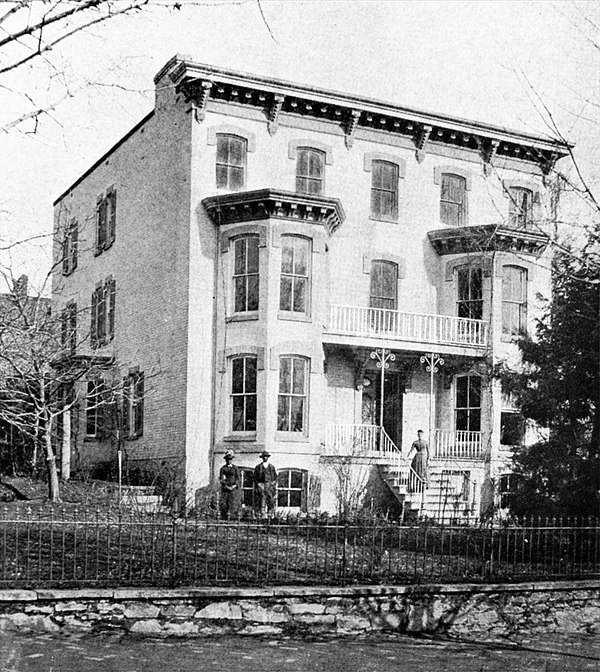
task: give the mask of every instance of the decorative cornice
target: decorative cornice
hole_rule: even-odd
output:
[[[279,94],[274,94],[269,110],[268,123],[268,132],[272,137],[277,132],[279,124],[279,116],[286,96]]]
[[[194,80],[186,82],[179,86],[179,90],[183,95],[188,107],[187,112],[193,112],[195,120],[199,122],[203,121],[205,117],[206,106],[209,98],[210,91],[214,83],[209,80]]]
[[[471,253],[477,252],[479,253],[496,251],[509,252],[532,255],[538,257],[543,253],[549,242],[549,237],[543,233],[494,225],[482,225],[443,229],[428,232],[428,237],[437,254],[441,256],[445,255]]]
[[[483,164],[484,173],[486,177],[490,176],[492,172],[492,161],[497,152],[500,143],[496,140],[486,140],[481,138],[477,138],[478,147],[484,163]]]
[[[351,149],[353,145],[354,141],[354,134],[360,118],[361,114],[361,110],[351,109],[347,115],[344,126],[345,138],[345,144],[347,149]]]
[[[426,155],[426,145],[432,131],[432,126],[428,125],[419,125],[416,134],[415,138],[416,154],[416,158],[419,163],[422,163]]]
[[[271,189],[263,189],[254,191],[239,192],[209,197],[202,201],[209,215],[216,225],[220,225],[266,219],[285,219],[323,225],[331,236],[343,222],[345,218],[343,207],[338,199],[300,194]]]
[[[346,146],[351,147],[357,131],[361,129],[373,129],[404,137],[417,145],[417,159],[422,160],[426,143],[439,144],[480,152],[485,148],[484,165],[491,163],[490,147],[497,156],[539,165],[542,171],[548,173],[558,158],[568,155],[570,145],[565,142],[515,131],[502,127],[440,114],[421,111],[376,100],[223,69],[195,63],[187,57],[179,56],[170,60],[155,78],[156,83],[166,76],[182,90],[192,82],[213,82],[208,94],[210,99],[250,106],[263,110],[266,119],[271,125],[283,114],[306,116],[330,121],[340,125],[345,135]],[[285,97],[280,107],[273,102],[276,95]]]

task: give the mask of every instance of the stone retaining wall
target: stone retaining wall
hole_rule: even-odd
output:
[[[0,590],[0,630],[101,633],[107,631],[157,636],[209,636],[225,634],[265,635],[312,634],[333,634],[342,635],[382,631],[391,632],[440,634],[475,637],[499,637],[530,633],[600,632],[600,580],[506,585],[458,585],[282,588],[238,589],[234,588],[24,590]]]

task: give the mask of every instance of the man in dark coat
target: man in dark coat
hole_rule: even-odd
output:
[[[272,514],[276,508],[277,486],[277,473],[275,467],[269,463],[270,454],[266,451],[263,451],[260,456],[262,461],[255,467],[254,472],[253,481],[256,507],[262,517]]]
[[[219,479],[221,486],[220,509],[221,517],[224,519],[236,518],[239,514],[241,501],[241,482],[239,469],[233,464],[234,454],[232,451],[227,451],[224,456],[225,461],[225,465],[220,468]]]

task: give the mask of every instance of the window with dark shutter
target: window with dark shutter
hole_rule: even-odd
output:
[[[107,325],[106,329],[107,335],[106,341],[111,341],[114,337],[115,312],[116,290],[116,283],[114,279],[110,278],[106,282],[104,286],[104,293],[106,297],[107,311]]]
[[[122,411],[122,418],[123,434],[125,438],[131,439],[143,436],[144,412],[145,381],[143,372],[135,371],[126,376],[123,380]]]
[[[322,195],[324,190],[325,152],[307,147],[298,147],[297,152],[296,179],[296,192],[301,193],[315,195]]]
[[[247,139],[238,136],[225,134],[217,134],[216,178],[216,184],[217,188],[228,189],[233,191],[237,191],[243,189],[245,185],[245,172],[247,152]]]
[[[95,379],[87,382],[87,391],[85,403],[85,433],[87,438],[102,438],[104,431],[104,426],[106,399],[106,387],[104,381],[100,379]]]
[[[511,336],[517,336],[525,333],[527,326],[527,270],[523,268],[515,266],[503,266],[502,289],[502,330],[503,334]]]
[[[397,264],[392,262],[381,260],[376,260],[371,262],[370,289],[370,308],[380,308],[392,310],[396,310],[397,304],[398,271]]]
[[[533,196],[532,191],[526,188],[518,187],[511,187],[508,189],[509,205],[509,225],[516,227],[522,227],[526,228],[531,222],[532,218],[532,212]]]
[[[96,213],[96,234],[95,255],[100,254],[111,246],[115,240],[116,232],[116,221],[117,193],[115,189],[112,189],[104,195],[99,196],[97,200]]]
[[[398,166],[390,162],[378,160],[372,161],[371,210],[372,217],[382,217],[386,219],[398,219]]]
[[[460,226],[466,224],[466,182],[465,178],[457,175],[444,173],[441,179],[440,216],[442,223],[448,226]]]
[[[91,312],[90,335],[90,341],[92,348],[96,348],[100,345],[98,329],[98,313],[99,295],[102,290],[98,285],[92,294],[91,301]]]

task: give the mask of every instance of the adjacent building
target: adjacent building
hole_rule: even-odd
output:
[[[96,400],[99,388],[120,389],[117,431],[102,432],[97,403],[82,404],[76,430],[70,433],[72,464],[84,465],[113,460],[120,444],[131,463],[169,465],[184,483],[189,496],[216,479],[224,451],[233,450],[244,473],[244,501],[251,502],[250,470],[262,450],[268,450],[280,474],[279,506],[291,510],[335,510],[341,505],[403,505],[433,516],[478,512],[509,471],[510,449],[526,440],[523,419],[492,374],[500,360],[518,367],[517,336],[534,325],[538,293],[549,293],[548,234],[555,210],[548,184],[555,162],[567,152],[562,143],[488,125],[327,90],[210,67],[178,55],[156,75],[156,108],[55,201],[55,224],[58,241],[53,296],[65,314],[78,353],[113,363],[111,380],[93,378],[82,392]],[[430,443],[429,488],[411,472],[410,450],[419,428]]]

